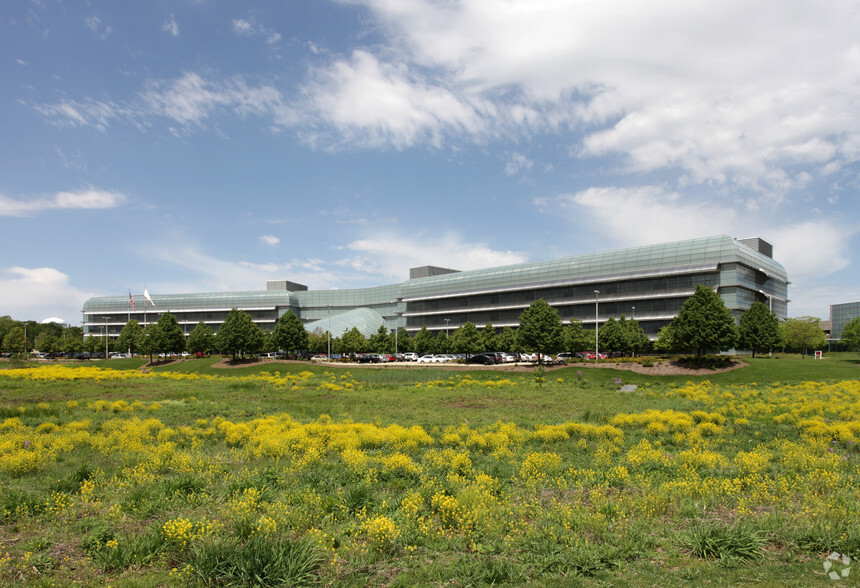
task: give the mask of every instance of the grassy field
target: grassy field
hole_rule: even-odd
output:
[[[854,446],[860,439],[860,355],[832,354],[823,360],[785,356],[749,360],[746,368],[701,376],[656,376],[576,365],[544,373],[336,367],[280,362],[227,369],[213,367],[214,359],[193,360],[144,369],[139,359],[96,362],[84,367],[46,366],[0,370],[0,583],[38,586],[333,585],[447,586],[518,585],[859,585],[857,569],[832,581],[824,571],[841,574],[851,566],[825,559],[831,552],[860,559],[860,478]],[[624,384],[637,384],[635,392],[621,392]]]

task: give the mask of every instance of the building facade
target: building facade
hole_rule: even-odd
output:
[[[829,339],[838,342],[841,338],[842,328],[851,320],[860,316],[860,302],[835,304],[830,306],[830,328]]]
[[[788,278],[783,266],[773,259],[772,245],[759,238],[735,239],[725,235],[477,270],[461,271],[427,266],[411,269],[409,279],[403,283],[369,288],[334,290],[309,290],[306,286],[286,281],[268,282],[266,291],[152,295],[152,305],[142,295],[92,298],[83,305],[83,326],[86,335],[116,337],[131,317],[143,324],[155,323],[162,312],[171,311],[187,335],[200,320],[216,331],[232,307],[247,312],[262,329],[272,330],[279,316],[292,310],[311,332],[317,329],[338,336],[355,326],[368,337],[382,326],[415,333],[425,327],[432,332],[452,331],[469,321],[480,328],[490,322],[496,329],[518,326],[520,313],[540,298],[556,308],[565,324],[576,318],[588,329],[622,315],[636,319],[650,338],[677,315],[684,301],[692,295],[699,284],[714,287],[737,319],[754,301],[764,301],[781,320],[787,318]]]

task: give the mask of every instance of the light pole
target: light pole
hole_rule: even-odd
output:
[[[108,334],[108,316],[105,316],[105,359],[108,359],[108,343],[109,339]]]
[[[594,290],[595,296],[595,361],[598,362],[599,360],[599,339],[598,335],[599,331],[599,323],[598,319],[599,309],[599,290]]]
[[[636,307],[634,306],[632,306],[632,313],[631,318],[634,319],[635,319],[635,311]]]
[[[327,332],[328,338],[327,358],[330,362],[331,358],[331,305],[326,305],[328,312],[328,328]]]
[[[398,353],[398,336],[399,322],[399,318],[402,313],[401,311],[395,311],[395,355],[399,354]]]

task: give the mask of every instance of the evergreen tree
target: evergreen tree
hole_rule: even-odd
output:
[[[772,350],[780,342],[779,320],[764,303],[756,301],[742,314],[738,327],[738,346],[743,349],[751,350],[753,358],[757,350]]]
[[[188,338],[187,345],[188,351],[195,354],[199,354],[207,353],[213,349],[215,341],[215,337],[211,328],[201,320],[192,331]]]
[[[271,343],[274,350],[295,351],[307,350],[309,347],[309,339],[308,334],[298,316],[289,310],[278,318],[274,329],[271,336]]]
[[[725,351],[732,348],[736,344],[737,334],[734,317],[725,305],[721,297],[710,286],[698,285],[695,294],[685,301],[678,316],[672,322],[672,332],[675,344],[680,348],[694,350],[699,357],[709,350]]]
[[[519,327],[517,332],[519,342],[523,350],[535,352],[541,354],[558,352],[564,345],[564,335],[562,323],[557,311],[543,300],[539,299],[521,314]]]
[[[846,323],[843,327],[840,336],[840,342],[847,350],[856,351],[860,350],[860,317],[855,317]]]

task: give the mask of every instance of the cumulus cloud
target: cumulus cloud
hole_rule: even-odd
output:
[[[337,135],[326,137],[330,140],[378,147],[389,145],[402,149],[424,141],[439,147],[444,132],[476,131],[480,121],[475,111],[477,105],[466,102],[449,90],[439,86],[401,66],[382,62],[375,56],[365,51],[355,50],[349,60],[339,60],[314,72],[313,79],[304,90],[314,114],[328,129],[336,131]]]
[[[92,293],[80,291],[69,284],[69,277],[59,270],[50,267],[28,268],[15,266],[7,268],[0,273],[0,297],[4,305],[4,313],[20,320],[42,320],[49,317],[60,317],[70,324],[79,324],[81,309],[85,300],[91,297]]]
[[[94,210],[115,208],[123,204],[127,199],[124,194],[90,188],[73,192],[59,192],[52,195],[26,200],[17,200],[0,195],[0,216],[28,216],[38,212],[49,210],[67,210],[71,209],[84,210]]]
[[[264,244],[270,246],[275,246],[280,242],[280,238],[272,235],[260,235],[260,241]]]
[[[353,47],[348,54],[319,53],[297,91],[268,84],[255,86],[238,77],[224,80],[198,72],[187,72],[177,79],[151,82],[138,98],[124,102],[68,99],[35,107],[54,121],[76,126],[95,125],[103,129],[115,118],[130,119],[144,128],[158,115],[186,127],[200,128],[218,112],[267,117],[266,129],[289,127],[315,146],[407,147],[465,141],[481,144],[499,137],[518,137],[535,132],[561,133],[573,130],[571,152],[581,158],[619,156],[624,172],[635,173],[674,170],[676,188],[694,185],[731,185],[770,194],[803,189],[817,174],[831,174],[860,158],[860,119],[855,114],[855,98],[860,92],[860,48],[856,42],[860,13],[850,0],[828,2],[764,0],[755,4],[732,0],[705,5],[621,0],[612,4],[530,0],[489,3],[482,0],[451,2],[371,0],[342,0],[368,8],[368,22],[380,39],[374,46]],[[237,18],[231,22],[234,34],[278,42],[281,36],[250,18]],[[97,16],[86,22],[95,31],[105,30]]]

